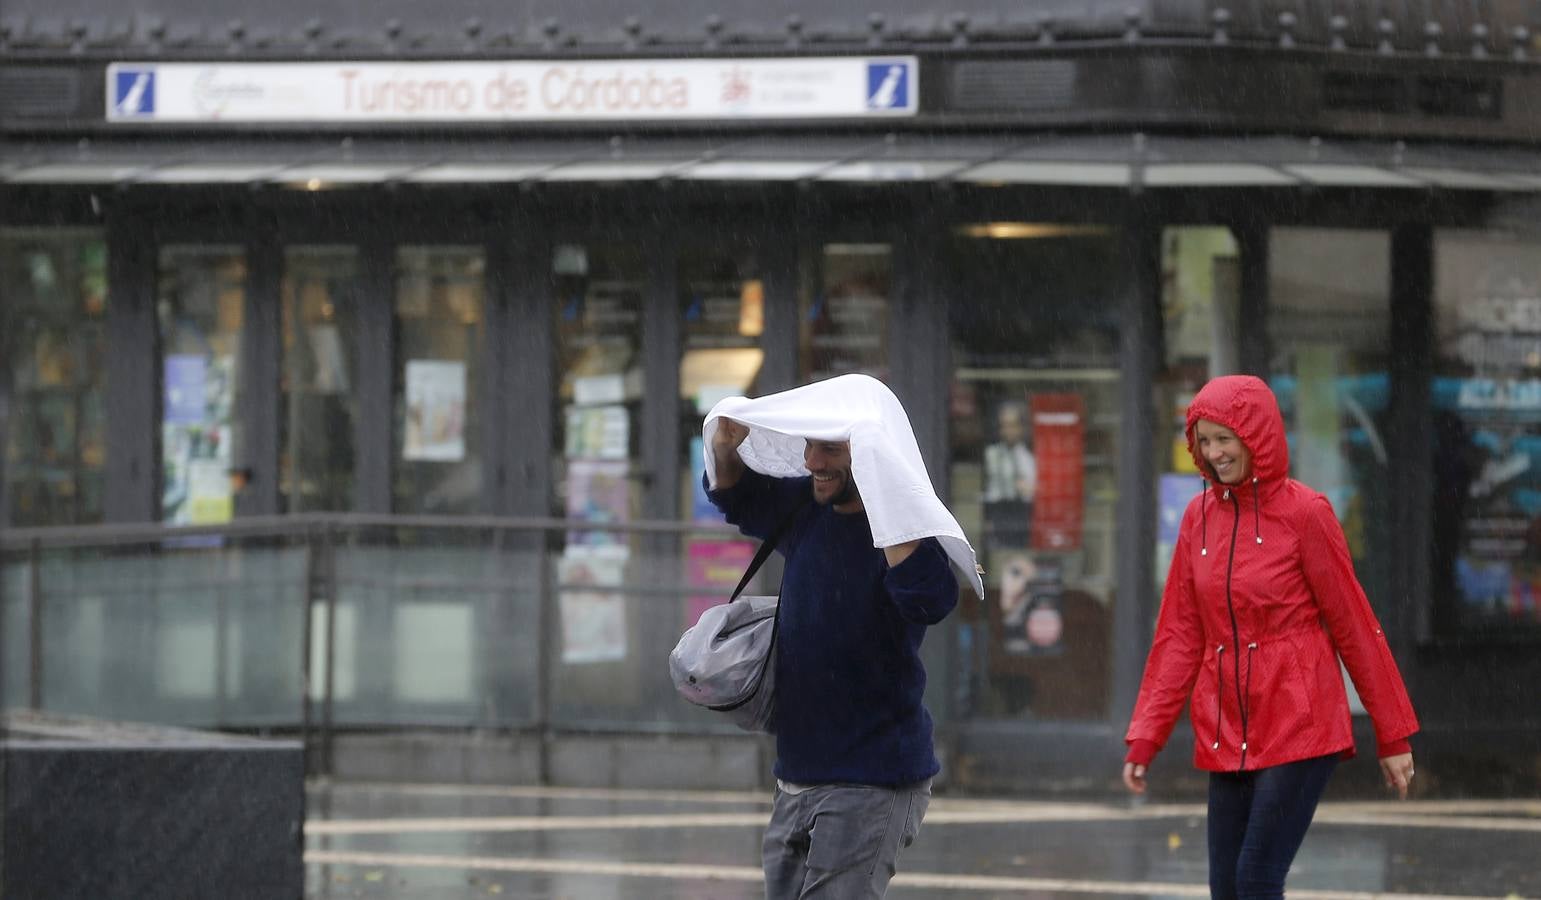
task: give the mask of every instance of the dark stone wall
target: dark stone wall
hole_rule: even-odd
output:
[[[113,740],[112,725],[76,727],[69,739],[30,739],[13,731],[4,743],[3,856],[0,860],[0,896],[23,898],[113,898],[180,897],[297,898],[303,895],[303,751],[298,743],[221,738],[190,739],[181,731],[175,741]]]

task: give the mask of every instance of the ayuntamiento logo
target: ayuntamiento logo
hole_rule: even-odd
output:
[[[904,111],[911,108],[911,63],[901,60],[867,62],[866,107],[871,110],[885,110]]]
[[[155,72],[153,68],[122,68],[114,70],[112,81],[112,114],[116,117],[154,117],[156,107]]]

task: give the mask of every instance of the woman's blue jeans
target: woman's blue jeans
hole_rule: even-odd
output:
[[[1242,773],[1210,773],[1208,815],[1209,880],[1212,900],[1283,900],[1286,877],[1313,817],[1315,810],[1337,761],[1336,754]]]

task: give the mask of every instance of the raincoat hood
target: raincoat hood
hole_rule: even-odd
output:
[[[709,485],[715,488],[717,481],[712,445],[719,419],[726,417],[748,426],[750,431],[738,450],[747,468],[777,478],[809,477],[803,462],[806,440],[850,442],[851,472],[869,520],[875,547],[887,547],[926,537],[936,537],[964,581],[983,597],[983,584],[973,550],[958,523],[936,495],[905,410],[887,385],[869,376],[852,373],[755,399],[734,396],[719,401],[706,416],[702,428],[704,461]]]
[[[1286,478],[1289,470],[1289,455],[1283,420],[1276,397],[1265,382],[1254,376],[1235,375],[1213,378],[1198,393],[1188,407],[1186,419],[1186,434],[1189,450],[1199,471],[1215,481],[1213,470],[1197,449],[1195,425],[1201,419],[1212,421],[1233,431],[1251,454],[1251,471],[1246,474],[1247,479],[1256,478],[1262,482],[1272,482]]]

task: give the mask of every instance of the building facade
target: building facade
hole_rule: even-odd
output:
[[[1295,475],[1330,496],[1424,721],[1426,748],[1453,762],[1534,779],[1541,755],[1541,224],[1541,20],[1534,3],[1394,4],[1303,2],[961,3],[947,16],[888,1],[860,14],[728,0],[611,17],[540,2],[518,19],[477,0],[325,9],[281,3],[257,23],[230,5],[170,3],[132,14],[85,0],[20,2],[0,13],[0,303],[4,316],[4,484],[0,520],[13,529],[140,523],[208,525],[311,513],[708,523],[699,494],[699,420],[717,396],[767,392],[852,370],[882,377],[907,404],[933,479],[981,554],[989,589],[928,640],[931,692],[953,779],[978,787],[1098,783],[1115,774],[1178,517],[1200,485],[1180,435],[1185,403],[1209,376],[1246,371],[1270,380],[1286,413]],[[562,654],[560,680],[598,693],[573,702],[623,732],[691,731],[647,702],[611,710],[598,700],[622,655],[636,674],[689,616],[676,600],[628,599],[622,647]],[[556,533],[557,580],[578,569],[623,583],[636,555]],[[363,625],[359,646],[393,645],[414,629],[486,632],[475,607],[462,614]],[[416,721],[494,727],[469,687],[444,705],[418,697]],[[731,565],[743,551],[719,535],[670,549],[677,566]]]

